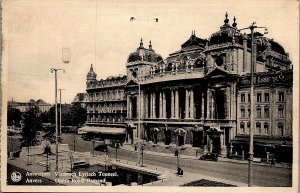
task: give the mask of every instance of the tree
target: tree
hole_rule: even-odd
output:
[[[86,120],[86,113],[87,115],[86,109],[83,108],[79,105],[72,105],[70,109],[71,115],[72,124],[73,126],[77,126],[81,124],[84,124]]]
[[[40,114],[39,110],[36,108],[31,108],[31,109],[24,113],[24,118],[22,128],[21,136],[22,135],[21,143],[22,141],[22,146],[32,146],[37,144],[38,143],[37,136],[37,131],[43,129],[42,120],[41,122]]]
[[[22,120],[22,116],[21,116],[22,114],[19,109],[13,108],[8,108],[7,115],[7,125],[10,126],[14,125],[18,127],[20,127],[20,121]]]

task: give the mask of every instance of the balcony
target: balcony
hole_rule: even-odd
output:
[[[98,126],[124,126],[125,128],[126,124],[125,121],[124,123],[125,119],[122,123],[122,121],[118,122],[106,121],[86,121],[85,124],[91,126],[91,125]]]
[[[236,121],[235,120],[227,119],[186,119],[159,118],[145,118],[140,120],[144,123],[164,124],[181,124],[200,125],[209,126],[216,125],[220,125],[225,126],[232,127],[236,125]],[[139,121],[138,120],[137,118],[132,118],[134,119],[128,119],[126,120],[131,120],[135,122]]]
[[[168,71],[160,72],[148,75],[145,76],[141,78],[141,82],[144,84],[165,81],[181,80],[188,79],[202,78],[205,76],[204,69],[205,68],[189,68],[187,69],[182,69],[175,71]]]

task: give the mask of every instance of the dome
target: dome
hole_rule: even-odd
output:
[[[127,62],[130,63],[140,61],[144,61],[153,63],[157,63],[163,60],[161,56],[162,55],[157,54],[152,48],[151,41],[149,43],[149,49],[147,49],[143,47],[143,43],[142,38],[140,44],[140,45],[135,52],[131,53],[128,58]]]
[[[91,65],[90,70],[87,75],[87,80],[96,80],[97,74],[93,71],[93,67],[91,63]]]
[[[263,35],[259,33],[255,33],[257,47],[257,51],[260,52],[262,52],[266,50],[271,50],[277,52],[277,53],[285,55],[286,53],[284,49],[280,44],[276,42],[272,39],[267,38],[263,36]]]
[[[208,40],[199,38],[195,35],[195,31],[193,31],[191,36],[190,37],[186,42],[181,45],[181,47],[182,49],[194,47],[199,47],[204,48],[206,45],[207,41]]]
[[[214,45],[218,44],[234,42],[237,37],[238,37],[240,33],[238,29],[237,28],[236,18],[233,19],[234,22],[231,27],[229,23],[229,21],[227,11],[225,15],[224,25],[220,27],[220,30],[212,34],[209,40],[209,45]]]

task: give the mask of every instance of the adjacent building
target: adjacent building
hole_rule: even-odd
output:
[[[163,146],[182,146],[193,149],[202,148],[225,155],[229,152],[236,155],[247,157],[249,137],[250,119],[250,81],[251,55],[251,35],[241,33],[238,29],[235,17],[231,25],[226,13],[224,23],[217,32],[213,33],[208,39],[197,37],[194,30],[191,35],[181,46],[179,50],[172,53],[165,59],[155,52],[150,40],[147,49],[141,39],[139,47],[134,52],[130,53],[126,63],[127,76],[112,76],[104,80],[97,80],[92,65],[87,76],[87,92],[88,96],[87,107],[88,111],[87,120],[87,125],[92,126],[86,129],[101,134],[100,129],[105,127],[112,132],[121,133],[120,127],[126,129],[125,141],[133,144],[138,137],[138,129],[140,125],[141,136],[143,140]],[[293,74],[292,65],[288,54],[279,43],[259,33],[255,33],[254,56],[254,92],[255,108],[254,115],[255,119],[254,132],[254,148],[255,156],[265,157],[267,153],[287,156],[286,161],[291,161],[292,151],[292,92]]]
[[[25,112],[29,110],[34,107],[36,107],[42,112],[50,111],[48,110],[51,108],[51,104],[47,103],[41,99],[40,99],[36,101],[32,99],[31,98],[29,102],[18,102],[11,100],[12,101],[8,101],[8,108],[15,108],[20,110],[20,112]]]

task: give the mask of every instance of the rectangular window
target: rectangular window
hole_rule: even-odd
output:
[[[264,96],[265,100],[263,101],[268,102],[269,102],[269,93],[265,93]]]
[[[250,132],[250,126],[251,126],[250,122],[247,122],[247,129],[246,134],[249,134]]]
[[[264,118],[269,118],[269,107],[265,107],[264,110]]]
[[[248,109],[248,117],[252,116],[251,115],[251,112],[249,107]]]
[[[283,136],[284,136],[284,127],[282,123],[279,123],[278,126],[278,135]]]
[[[242,121],[240,124],[240,130],[241,134],[245,134],[245,125]]]
[[[259,107],[258,106],[256,110],[257,114],[257,118],[261,118],[261,108]]]
[[[245,102],[245,94],[241,94],[241,102]]]
[[[278,110],[278,118],[284,118],[284,108],[283,107],[279,107]]]
[[[279,92],[279,96],[278,94],[279,98],[279,101],[284,101],[284,92]]]
[[[257,122],[259,123],[256,123],[256,130],[258,135],[262,134],[261,133],[261,123]]]
[[[267,135],[268,134],[269,126],[266,122],[264,125],[264,133]]]
[[[241,117],[244,118],[245,118],[245,108],[241,108]]]
[[[252,101],[250,99],[250,94],[248,94],[248,102]]]
[[[257,99],[256,97],[257,101],[257,102],[261,102],[261,93],[257,93]]]

